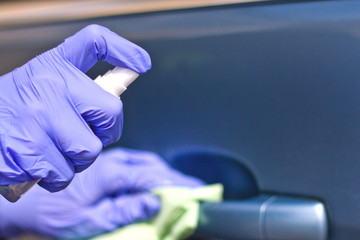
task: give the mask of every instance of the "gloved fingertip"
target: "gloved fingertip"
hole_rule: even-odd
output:
[[[145,51],[144,55],[143,72],[142,70],[141,74],[144,73],[145,73],[151,69],[152,65],[151,59],[149,54]]]
[[[83,141],[84,146],[78,147],[74,147],[73,149],[69,149],[66,151],[66,155],[70,158],[73,164],[74,169],[75,173],[77,173],[81,172],[91,166],[94,161],[95,161],[102,151],[103,145],[99,138],[95,137],[96,136],[91,136],[92,138]]]
[[[38,184],[40,186],[50,192],[52,192],[51,193],[60,191],[66,188],[70,183],[70,181],[68,182],[46,182],[45,180],[41,180]]]
[[[117,207],[119,215],[118,221],[122,226],[134,223],[143,221],[147,221],[151,219],[156,216],[160,209],[161,205],[160,200],[155,196],[147,192],[143,193],[132,194],[124,196],[120,196],[116,201],[115,199],[115,204]]]
[[[130,60],[130,58],[124,67],[126,67],[131,69],[136,72],[140,74],[143,74],[150,70],[152,66],[151,58],[147,51],[142,48],[138,46],[135,46],[137,47],[133,49],[137,52],[134,55],[137,57],[132,57],[134,58]]]
[[[73,160],[74,171],[75,173],[79,173],[85,170],[93,164],[96,159],[92,159],[85,161],[81,161]]]
[[[148,219],[150,219],[156,216],[160,210],[161,206],[161,202],[159,198],[151,194],[144,194],[143,201],[143,208],[145,215]]]

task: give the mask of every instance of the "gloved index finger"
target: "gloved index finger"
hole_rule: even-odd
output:
[[[102,60],[119,67],[128,68],[140,74],[144,73],[151,68],[151,60],[149,55],[145,50],[133,43],[121,37],[115,33],[104,27],[95,24],[85,27],[74,35],[66,39],[59,47],[61,47],[66,59],[83,72],[87,72],[98,60]]]

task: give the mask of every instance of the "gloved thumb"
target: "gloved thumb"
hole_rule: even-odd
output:
[[[129,194],[112,198],[105,198],[100,201],[97,205],[93,205],[84,212],[90,220],[92,222],[93,228],[99,230],[96,234],[103,232],[112,231],[120,227],[141,221],[145,221],[149,220],[155,216],[159,212],[160,208],[160,200],[155,196],[149,193],[137,193],[135,194]]]

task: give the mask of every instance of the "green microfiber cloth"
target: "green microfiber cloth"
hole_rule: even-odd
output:
[[[199,201],[218,202],[222,200],[223,186],[220,184],[214,184],[207,186],[192,189],[183,187],[166,187],[153,190],[152,193],[156,195],[161,199],[162,207],[158,215],[152,220],[148,222],[133,224],[119,229],[113,232],[102,235],[91,240],[178,240],[183,239],[191,235],[197,226],[199,211]]]

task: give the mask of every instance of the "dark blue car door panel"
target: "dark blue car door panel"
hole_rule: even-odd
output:
[[[170,160],[188,151],[213,152],[228,154],[242,162],[255,177],[260,192],[270,194],[282,194],[318,199],[326,205],[329,218],[330,239],[342,240],[359,239],[360,235],[360,70],[360,1],[329,1],[284,3],[280,1],[269,4],[252,4],[130,15],[30,27],[26,29],[0,30],[0,52],[10,58],[0,58],[1,74],[11,70],[11,66],[21,64],[27,58],[57,44],[63,39],[87,24],[94,23],[103,25],[139,44],[152,55],[153,70],[141,77],[121,96],[124,103],[124,131],[119,145],[155,151]],[[93,77],[106,71],[110,66],[106,64],[97,64],[88,74]],[[27,42],[15,37],[23,31],[30,32]],[[18,49],[22,50],[23,57],[12,56]],[[202,171],[208,170],[205,163]]]

